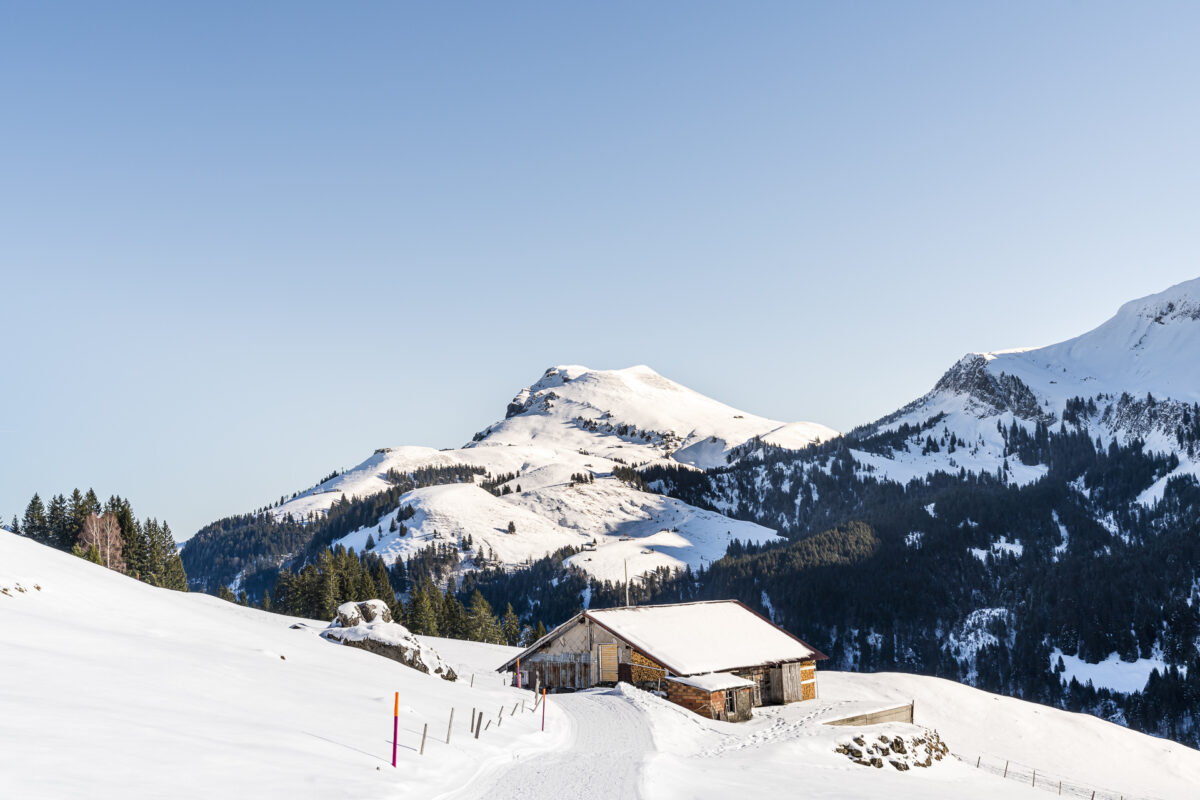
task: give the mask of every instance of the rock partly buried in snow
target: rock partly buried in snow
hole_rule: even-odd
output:
[[[389,623],[393,622],[390,610],[382,600],[374,599],[358,603],[352,602],[344,603],[338,607],[334,626],[346,628],[354,627],[364,622],[369,623],[378,622]]]
[[[336,618],[321,635],[326,639],[362,649],[394,660],[425,673],[436,675],[450,681],[457,680],[457,675],[440,657],[433,649],[423,644],[404,626],[393,622],[387,605],[382,600],[371,600],[359,603],[346,603],[339,606]]]
[[[834,749],[859,765],[883,768],[885,758],[895,770],[906,771],[913,767],[929,767],[949,754],[948,746],[942,741],[938,732],[926,730],[919,734],[890,736],[883,734],[869,742],[862,734],[841,743]]]

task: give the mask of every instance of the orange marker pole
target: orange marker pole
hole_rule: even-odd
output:
[[[397,762],[397,749],[398,727],[398,703],[399,693],[395,692],[394,711],[393,747],[392,760],[392,765],[395,769]]]
[[[544,733],[545,726],[545,704],[546,690],[543,686],[542,693],[542,707],[543,711],[542,720],[542,724],[541,728]]]
[[[519,690],[521,686],[520,661],[518,656],[516,663],[516,685]]]

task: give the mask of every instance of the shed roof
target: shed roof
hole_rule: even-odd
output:
[[[566,626],[586,618],[605,628],[666,668],[675,675],[693,675],[810,659],[826,659],[822,653],[735,600],[726,600],[663,605],[642,606],[595,610],[586,610],[559,626],[522,653],[524,657],[555,637]],[[515,662],[515,658],[500,668],[507,669]]]
[[[753,687],[754,682],[728,672],[718,672],[685,677],[672,677],[667,679],[675,682],[694,687],[707,691],[719,691],[738,688]]]

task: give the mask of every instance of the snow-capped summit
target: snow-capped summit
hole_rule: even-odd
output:
[[[568,365],[553,367],[512,399],[504,416],[460,449],[446,450],[410,446],[378,449],[358,466],[335,475],[272,509],[277,518],[318,518],[340,500],[367,497],[403,485],[404,492],[395,505],[337,542],[360,551],[369,546],[387,561],[409,557],[432,544],[457,543],[468,537],[476,544],[474,563],[520,564],[566,547],[589,548],[572,563],[605,580],[660,568],[699,567],[722,556],[732,539],[761,544],[776,537],[771,529],[689,506],[678,500],[641,490],[617,477],[621,469],[658,461],[704,468],[732,463],[759,449],[759,441],[794,450],[838,435],[836,431],[812,422],[785,423],[746,413],[663,377],[646,365],[608,371]]]
[[[954,472],[961,468],[993,471],[1002,464],[1008,464],[1011,479],[1024,483],[1044,473],[1041,467],[1005,463],[1003,438],[996,426],[1077,424],[1102,440],[1145,440],[1153,450],[1177,450],[1175,431],[1200,396],[1200,279],[1194,279],[1122,305],[1113,317],[1095,329],[1067,341],[1043,347],[969,353],[950,368],[929,393],[879,421],[858,430],[860,434],[894,430],[905,424],[926,432],[916,435],[890,458],[864,456],[864,460],[894,478],[905,479],[939,469]],[[960,444],[953,455],[945,449],[929,453],[921,442],[929,435],[952,435]]]
[[[988,373],[1014,375],[1053,407],[1074,396],[1092,397],[1100,393],[1143,397],[1147,394],[1187,402],[1200,401],[1200,277],[1122,305],[1114,316],[1095,329],[1067,341],[1041,348],[978,354],[987,361]]]
[[[664,457],[702,468],[723,465],[734,459],[734,450],[756,437],[787,448],[798,448],[839,435],[834,429],[812,422],[784,423],[747,413],[707,397],[666,378],[644,365],[615,370],[593,370],[576,364],[549,368],[537,382],[519,392],[509,404],[504,419],[476,435],[476,445],[526,445],[534,442],[577,451],[583,450],[629,462],[642,462]]]

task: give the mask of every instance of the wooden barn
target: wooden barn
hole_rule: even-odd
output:
[[[584,610],[548,633],[498,670],[516,672],[521,686],[536,690],[570,691],[623,681],[662,692],[670,700],[705,716],[732,721],[748,719],[756,705],[789,703],[816,697],[816,662],[826,656],[736,600]]]

